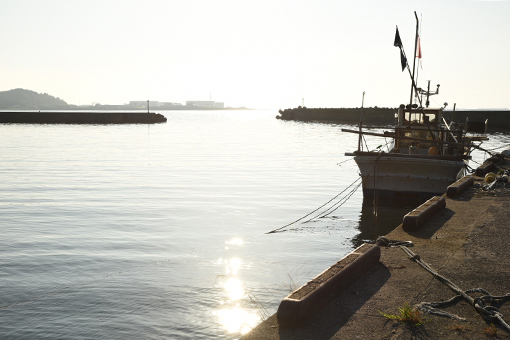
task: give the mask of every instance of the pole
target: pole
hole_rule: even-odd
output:
[[[149,100],[147,100],[147,111],[148,109],[147,113],[149,113]]]
[[[415,45],[413,53],[413,65],[412,78],[412,82],[410,98],[410,107],[412,107],[413,94],[413,90],[415,86],[414,77],[415,73],[415,69],[416,53],[418,37],[419,25],[419,21],[417,16],[416,11],[414,12],[416,19],[416,30],[415,41]]]
[[[364,99],[365,91],[363,91],[362,100],[361,113],[360,117],[359,130],[358,149],[358,151],[361,151],[362,143],[361,144],[362,134],[362,117],[363,113]]]
[[[429,100],[430,92],[430,80],[428,80],[427,94],[426,101],[426,108],[428,108],[430,104]]]

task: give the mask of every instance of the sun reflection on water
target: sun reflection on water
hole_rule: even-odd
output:
[[[242,260],[236,256],[228,259],[220,258],[217,263],[224,266],[225,270],[225,275],[218,275],[216,281],[222,287],[228,301],[220,301],[220,309],[214,313],[218,318],[220,323],[227,332],[245,334],[257,325],[261,320],[259,314],[252,308],[242,307],[245,305],[249,305],[253,297],[245,288],[241,280],[237,277],[242,265]],[[225,243],[225,250],[230,250],[230,247],[236,248],[243,246],[243,240],[240,238],[233,238]]]
[[[234,245],[241,246],[243,244],[243,240],[240,238],[233,238],[229,241],[224,242],[229,245]]]
[[[229,333],[238,333],[245,334],[248,332],[260,322],[259,318],[256,314],[243,309],[238,307],[234,307],[229,309],[223,309],[217,312],[220,322],[225,328]]]
[[[239,270],[241,266],[241,259],[237,258],[233,258],[229,260],[231,261],[227,261],[225,270],[227,275],[237,275]]]
[[[235,278],[230,278],[223,286],[228,293],[230,298],[230,300],[234,301],[239,300],[245,295],[245,291],[241,283],[241,281]]]

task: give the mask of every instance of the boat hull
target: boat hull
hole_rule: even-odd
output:
[[[391,156],[391,154],[376,154],[372,155],[364,155],[354,157],[362,176],[364,198],[370,200],[377,196],[379,203],[382,200],[390,200],[395,202],[422,201],[426,200],[435,195],[441,195],[445,193],[449,185],[456,181],[461,172],[464,167],[464,162],[460,159],[454,160],[436,159],[432,157],[425,157],[421,158],[413,157]]]

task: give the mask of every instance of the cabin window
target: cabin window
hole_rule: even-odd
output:
[[[404,130],[399,132],[399,136],[404,136],[409,138],[413,138],[422,139],[432,140],[433,138],[430,131],[426,130]],[[405,139],[405,140],[401,139],[399,142],[399,147],[407,148],[413,144],[419,149],[428,149],[435,144],[431,143],[421,141],[414,141]]]

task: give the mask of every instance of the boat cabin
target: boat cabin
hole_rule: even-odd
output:
[[[395,136],[395,143],[392,153],[432,155],[459,155],[465,153],[464,147],[458,143],[462,143],[463,133],[462,128],[454,124],[448,124],[443,117],[443,108],[429,109],[430,108],[415,109],[406,109],[402,104],[396,115]]]

